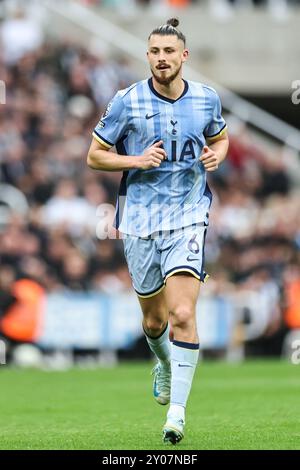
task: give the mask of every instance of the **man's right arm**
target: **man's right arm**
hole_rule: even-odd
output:
[[[93,139],[87,157],[87,163],[89,167],[96,170],[109,171],[125,171],[135,169],[145,170],[157,167],[159,167],[161,163],[166,157],[166,153],[164,149],[160,148],[163,142],[161,141],[156,143],[147,149],[145,151],[143,155],[139,156],[134,156],[120,155],[107,151],[110,150],[103,146],[94,138]]]

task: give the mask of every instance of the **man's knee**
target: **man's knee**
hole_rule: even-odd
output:
[[[168,319],[165,311],[160,313],[156,311],[155,315],[150,312],[146,312],[146,314],[144,314],[143,325],[146,332],[151,332],[153,336],[158,336],[161,332],[166,326]]]
[[[173,328],[179,328],[184,329],[192,327],[194,327],[196,322],[195,317],[195,309],[191,306],[179,304],[179,305],[174,306],[170,311],[170,315],[172,323]]]

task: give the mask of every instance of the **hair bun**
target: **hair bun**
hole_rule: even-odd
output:
[[[174,27],[175,28],[179,25],[179,21],[178,18],[171,18],[167,21],[167,25],[170,25]]]

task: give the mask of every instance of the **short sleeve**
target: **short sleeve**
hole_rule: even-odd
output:
[[[219,97],[215,91],[213,96],[214,102],[212,116],[210,123],[207,126],[204,131],[204,135],[206,139],[211,140],[216,139],[224,133],[226,129],[226,123],[222,115],[222,111],[221,102]]]
[[[127,118],[126,114],[125,107],[122,97],[118,92],[107,106],[106,110],[95,128],[93,132],[93,137],[100,143],[108,149],[112,147],[123,137],[127,130]]]

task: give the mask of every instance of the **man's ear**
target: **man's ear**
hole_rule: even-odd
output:
[[[183,54],[183,60],[181,61],[185,62],[188,58],[189,54],[189,50],[188,49],[184,49]]]

